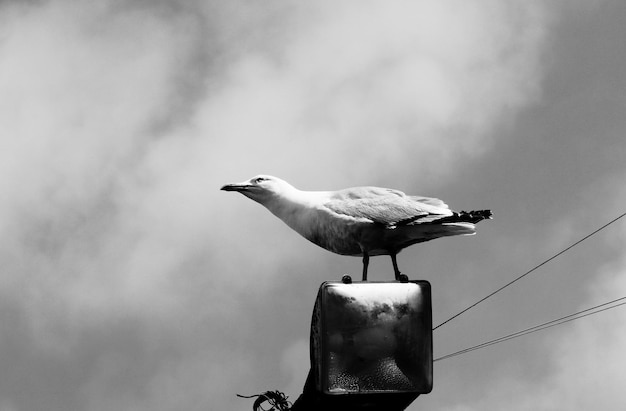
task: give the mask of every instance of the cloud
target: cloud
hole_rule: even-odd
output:
[[[622,382],[625,376],[622,364],[626,359],[623,350],[626,338],[626,305],[609,310],[447,360],[435,363],[435,388],[431,394],[418,399],[412,407],[436,406],[448,411],[492,410],[507,409],[518,411],[565,409],[579,411],[591,409],[618,409],[624,401]],[[466,323],[466,328],[450,337],[473,341],[469,346],[483,342],[626,296],[626,261],[621,252],[626,242],[626,231],[623,218],[500,295],[507,295],[499,299],[495,298],[480,307],[486,310]],[[552,233],[544,244],[567,246],[625,211],[618,208],[623,204],[626,193],[617,183],[625,178],[623,171],[616,175],[608,176],[581,190],[581,204],[571,204],[570,210],[549,226]],[[593,202],[601,198],[608,201],[600,216],[585,220],[588,200]],[[449,342],[435,333],[435,351]],[[486,375],[475,385],[470,378],[482,374]],[[500,332],[492,334],[494,328],[502,328]],[[455,395],[446,397],[447,391]],[[538,313],[533,320],[528,319]]]
[[[600,409],[617,409],[623,402],[623,390],[620,382],[626,378],[626,371],[618,364],[623,364],[626,359],[623,348],[626,343],[626,310],[624,305],[616,308],[563,325],[562,329],[554,331],[554,337],[547,339],[550,343],[545,357],[550,359],[551,371],[535,385],[528,388],[536,392],[534,406],[529,403],[525,409],[547,410],[564,408],[574,410],[587,410],[593,407]],[[587,273],[587,286],[584,301],[577,307],[581,310],[626,296],[626,260],[618,253],[626,243],[626,231],[622,222],[618,221],[603,233],[603,239],[594,239],[602,247],[609,249],[614,258],[604,260],[603,264],[596,267],[596,271]],[[589,193],[594,193],[614,190],[619,177],[608,178],[589,189]],[[606,211],[612,217],[619,215],[618,204],[623,204],[622,200],[626,194],[623,190],[613,191],[615,203],[607,207]]]
[[[418,179],[426,189],[457,174],[463,165],[481,158],[494,144],[493,130],[538,98],[547,16],[539,2],[513,5],[496,2],[317,2],[308,4],[272,2],[258,6],[248,2],[98,2],[45,1],[26,4],[4,3],[0,34],[0,194],[0,261],[0,291],[8,320],[1,323],[3,370],[15,370],[0,377],[0,406],[9,409],[170,409],[172,404],[203,410],[208,404],[233,409],[235,392],[264,376],[266,384],[281,383],[302,368],[293,361],[303,350],[299,325],[303,293],[291,282],[297,275],[302,289],[320,279],[313,276],[318,253],[300,257],[304,243],[255,205],[218,192],[219,185],[261,172],[275,173],[310,189],[394,180],[401,188]],[[288,347],[282,364],[269,354]]]
[[[234,163],[225,167],[234,170],[259,169],[280,159],[281,170],[313,180],[352,181],[376,159],[397,180],[404,170],[394,164],[410,163],[412,173],[441,178],[453,173],[457,166],[486,151],[492,144],[490,129],[504,121],[510,121],[514,112],[537,99],[540,79],[540,61],[547,16],[539,4],[511,6],[495,2],[475,3],[398,2],[382,4],[374,2],[344,3],[340,5],[321,3],[308,7],[306,19],[298,15],[298,28],[287,42],[278,44],[269,54],[249,53],[236,62],[223,86],[201,114],[208,134],[221,136],[218,152],[242,152],[254,148],[252,155],[228,157]],[[320,169],[319,164],[325,164],[332,176]],[[294,170],[294,163],[302,165],[299,171]],[[379,178],[386,178],[383,170]]]
[[[626,360],[623,350],[626,339],[626,311],[623,306],[615,309],[584,318],[546,331],[544,337],[550,343],[544,345],[544,351],[537,351],[533,354],[546,360],[548,370],[531,380],[524,378],[519,372],[513,372],[493,382],[479,401],[450,406],[445,410],[509,409],[517,411],[566,409],[584,411],[592,408],[605,409],[616,409],[623,403],[623,389],[621,383],[626,376],[624,369],[620,365]],[[602,269],[586,301],[579,306],[579,311],[623,296],[626,289],[626,261]],[[536,335],[523,338],[541,338]]]
[[[294,402],[302,391],[310,368],[310,353],[309,355],[310,345],[308,339],[300,339],[295,341],[286,347],[281,360],[281,373],[287,382],[280,390],[290,394],[290,401]]]
[[[572,331],[557,340],[555,358],[558,369],[555,376],[543,390],[540,403],[545,410],[563,406],[569,409],[584,410],[594,406],[604,410],[614,408],[623,402],[623,390],[619,382],[626,378],[626,371],[618,364],[623,364],[626,359],[623,348],[626,343],[626,313],[622,307],[600,314],[579,322]],[[599,284],[594,290],[593,300],[602,302],[623,296],[626,285],[624,278],[626,263],[620,267],[616,267],[598,279]]]
[[[125,404],[139,401],[142,384],[161,368],[142,365],[158,363],[160,355],[171,356],[171,325],[178,321],[178,300],[169,275],[185,258],[187,251],[173,252],[172,239],[181,240],[176,246],[193,241],[194,232],[182,238],[164,227],[136,195],[143,193],[143,199],[152,198],[153,176],[143,174],[147,152],[182,115],[167,115],[172,106],[181,109],[176,97],[187,90],[179,80],[179,70],[187,68],[194,43],[193,19],[183,13],[160,16],[156,9],[115,10],[113,2],[90,5],[71,2],[45,2],[31,6],[5,4],[0,47],[0,120],[3,125],[0,155],[0,225],[2,229],[0,286],[7,320],[2,322],[2,367],[14,371],[6,373],[0,386],[1,403],[9,409],[80,409],[95,398],[103,399],[113,388]],[[119,386],[131,362],[134,385]],[[160,215],[164,219],[180,212],[168,209]],[[147,346],[161,340],[153,350]]]
[[[106,260],[119,251],[111,241],[116,233],[125,181],[134,175],[134,162],[141,161],[141,148],[152,136],[146,132],[163,109],[162,105],[172,89],[153,85],[169,84],[179,53],[179,43],[171,40],[173,28],[147,15],[138,29],[135,17],[66,3],[49,3],[35,9],[22,10],[20,17],[4,27],[4,40],[1,51],[3,84],[2,121],[5,126],[2,155],[2,176],[0,182],[5,199],[0,210],[5,230],[13,235],[4,238],[5,261],[12,261],[15,266],[8,273],[26,268],[31,281],[46,289],[60,285],[56,292],[65,293],[64,284],[57,283],[58,277],[46,273],[63,274],[77,279],[90,272],[105,270]]]

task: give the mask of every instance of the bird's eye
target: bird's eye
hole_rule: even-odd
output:
[[[254,179],[254,183],[257,184],[267,180],[267,178],[263,177],[258,177]]]

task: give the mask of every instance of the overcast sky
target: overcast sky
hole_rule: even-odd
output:
[[[454,210],[492,208],[495,218],[479,224],[477,236],[447,238],[411,247],[398,256],[400,267],[412,279],[426,279],[432,283],[434,323],[441,322],[626,211],[626,4],[618,1],[243,1],[0,1],[0,380],[0,411],[251,410],[252,402],[235,396],[279,389],[295,400],[301,392],[309,365],[308,343],[311,312],[319,284],[347,273],[359,278],[361,259],[334,255],[301,238],[263,208],[237,194],[218,191],[221,185],[263,173],[276,175],[303,189],[324,190],[360,185],[377,185],[444,199]],[[408,410],[616,410],[626,404],[626,308],[622,307],[542,332],[435,363],[433,393],[419,397]],[[626,295],[626,221],[620,221],[435,332],[434,350],[437,357]],[[370,264],[370,280],[392,279],[389,258],[375,257]]]

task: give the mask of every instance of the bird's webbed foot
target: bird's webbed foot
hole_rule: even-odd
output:
[[[397,275],[396,276],[396,280],[401,282],[403,283],[407,283],[409,280],[408,276],[404,274],[400,273]]]

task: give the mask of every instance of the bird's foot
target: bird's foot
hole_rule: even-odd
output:
[[[396,280],[401,282],[403,283],[407,283],[409,280],[407,275],[401,273],[397,273],[396,276]]]

